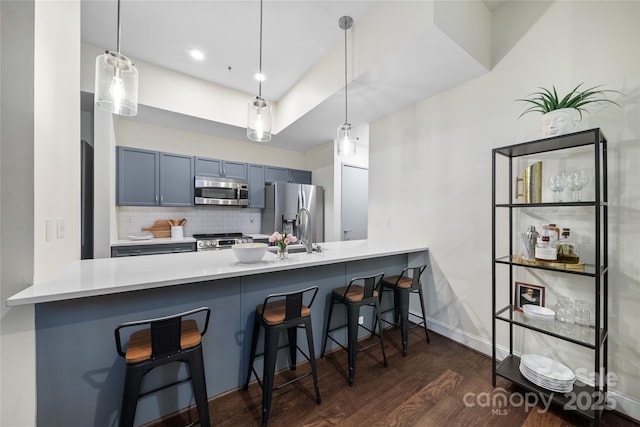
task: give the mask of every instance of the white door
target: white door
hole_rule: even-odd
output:
[[[341,208],[342,240],[358,240],[367,238],[368,214],[368,169],[359,167],[344,165],[343,163],[342,168],[342,185]]]

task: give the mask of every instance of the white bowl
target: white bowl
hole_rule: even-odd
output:
[[[264,243],[242,243],[240,244],[234,244],[232,247],[233,252],[239,262],[244,263],[256,263],[261,261],[266,251],[268,245]]]
[[[525,315],[525,316],[533,320],[544,321],[550,321],[555,319],[555,312],[552,310],[545,307],[541,307],[533,304],[526,304],[521,307]]]

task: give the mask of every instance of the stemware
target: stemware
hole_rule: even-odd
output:
[[[587,169],[581,169],[575,172],[575,179],[578,187],[577,194],[577,201],[581,201],[582,199],[582,195],[581,190],[588,184],[590,180],[590,177]]]
[[[559,173],[559,174],[549,177],[548,182],[549,189],[554,193],[554,202],[562,202],[562,192],[565,187],[566,173]]]

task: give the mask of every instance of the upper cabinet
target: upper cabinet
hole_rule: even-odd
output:
[[[265,183],[280,182],[286,182],[304,184],[311,184],[311,171],[297,170],[270,166],[266,166],[265,171]]]
[[[247,179],[247,165],[246,163],[199,157],[195,157],[195,176],[223,177],[241,179]]]
[[[194,168],[193,157],[182,155],[125,147],[117,147],[117,184],[116,195],[117,205],[124,206],[193,206],[193,186]]]
[[[248,207],[251,208],[265,208],[265,165],[249,164],[248,169],[249,202]]]

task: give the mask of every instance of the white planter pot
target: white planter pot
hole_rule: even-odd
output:
[[[575,130],[579,122],[579,113],[576,109],[570,108],[565,108],[548,112],[542,116],[541,123],[541,137],[549,137],[571,133]]]

